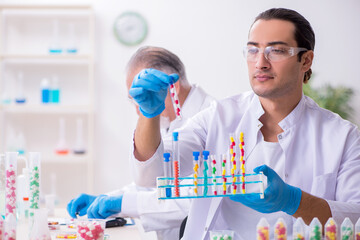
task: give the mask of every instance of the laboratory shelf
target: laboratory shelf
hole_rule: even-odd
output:
[[[61,180],[56,183],[59,199],[61,203],[81,192],[93,193],[94,173],[94,136],[95,130],[94,123],[95,79],[94,69],[95,33],[95,14],[91,4],[28,4],[0,4],[0,130],[0,149],[0,153],[12,150],[19,151],[23,148],[25,152],[38,151],[42,153],[43,172],[41,177],[43,181],[43,189],[51,189],[51,174],[55,174]],[[61,127],[59,123],[62,119],[67,123],[64,131],[66,143],[69,147],[70,153],[63,155],[56,154],[55,150],[59,144]],[[59,103],[41,103],[43,95],[43,90],[59,90]],[[82,146],[86,150],[86,154],[74,154],[71,148],[77,146],[78,136],[83,142]],[[13,100],[25,97],[27,103],[19,104]],[[67,180],[71,181],[71,189],[65,184]]]
[[[4,61],[14,63],[29,63],[42,61],[39,63],[46,63],[50,60],[75,61],[73,60],[87,60],[92,59],[92,55],[86,54],[74,54],[63,53],[59,54],[1,54],[0,56]]]
[[[81,113],[83,114],[92,113],[92,107],[89,105],[57,105],[51,104],[45,105],[34,105],[26,104],[20,105],[22,104],[14,105],[16,104],[13,104],[9,105],[0,105],[0,109],[7,113],[18,114],[71,114],[75,113],[79,114]]]

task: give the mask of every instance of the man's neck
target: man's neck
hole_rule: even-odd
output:
[[[302,94],[300,96],[283,99],[271,99],[259,97],[261,103],[265,113],[259,118],[260,122],[262,122],[263,126],[261,129],[265,141],[274,142],[278,142],[277,135],[284,131],[283,129],[277,124],[289,115],[297,105],[301,99]]]

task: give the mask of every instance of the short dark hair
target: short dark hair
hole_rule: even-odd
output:
[[[306,49],[314,51],[315,43],[315,34],[310,24],[302,15],[295,11],[290,9],[280,8],[272,8],[261,13],[256,17],[254,23],[258,20],[267,20],[276,19],[288,21],[294,24],[295,30],[294,36],[297,43],[298,47],[306,48]],[[312,73],[310,68],[305,74],[303,82],[307,83],[310,78]],[[302,56],[304,52],[300,52],[298,55],[298,59],[300,62]]]
[[[168,69],[172,71],[172,73],[177,73],[182,81],[187,81],[186,76],[185,67],[184,65],[178,56],[166,49],[159,47],[147,46],[139,48],[131,58],[127,66],[127,71],[132,69],[139,65],[145,66],[148,68],[152,68],[160,70],[164,69]]]

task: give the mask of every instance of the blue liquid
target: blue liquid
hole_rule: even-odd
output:
[[[49,52],[51,54],[58,54],[62,53],[62,49],[54,49],[56,48],[52,49],[50,47]]]
[[[171,188],[166,188],[166,197],[171,197]]]
[[[16,98],[15,101],[16,103],[20,103],[21,104],[26,103],[26,99],[24,98]]]
[[[55,89],[51,91],[51,102],[54,103],[59,103],[60,101],[60,91],[59,89]]]
[[[49,103],[50,101],[50,90],[48,89],[43,89],[41,90],[42,98],[42,103]]]
[[[69,53],[73,54],[77,53],[77,49],[75,48],[69,48],[71,49],[67,49],[67,53]]]

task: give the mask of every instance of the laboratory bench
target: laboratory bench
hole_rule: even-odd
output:
[[[126,239],[137,240],[141,240],[142,236],[141,231],[143,231],[141,225],[141,224],[136,221],[135,220],[135,224],[131,225],[127,225],[120,227],[106,228],[105,231],[105,235],[107,235],[109,240]],[[18,222],[17,227],[17,239],[20,240],[27,240],[29,239],[28,234],[29,228],[28,224],[24,223]],[[55,213],[53,217],[49,217],[48,219],[55,218],[69,218],[69,216],[64,208],[60,208],[62,209],[55,209]],[[58,239],[60,238],[56,238],[56,231],[58,230],[51,230],[51,234],[52,240]],[[61,226],[61,230],[66,230],[66,226]]]

